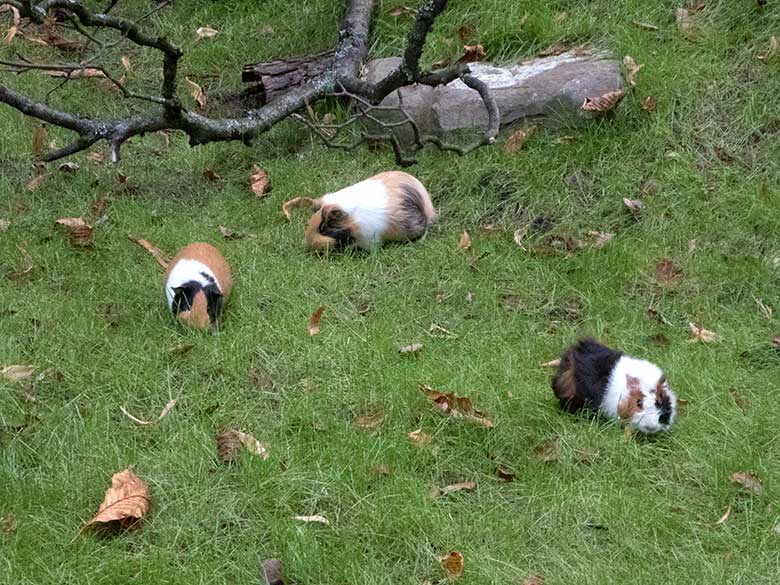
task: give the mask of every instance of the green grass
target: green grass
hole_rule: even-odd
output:
[[[0,534],[0,582],[12,584],[85,583],[257,583],[260,559],[279,556],[292,583],[415,584],[443,578],[436,557],[460,549],[467,559],[462,584],[519,583],[529,573],[543,574],[547,583],[777,583],[780,576],[778,405],[780,356],[771,339],[780,329],[780,59],[765,64],[755,59],[780,32],[780,11],[775,3],[760,12],[750,0],[708,2],[687,38],[675,28],[672,2],[563,2],[487,0],[479,3],[453,1],[432,35],[426,60],[459,55],[458,27],[467,22],[493,59],[524,57],[563,38],[603,46],[646,65],[615,117],[578,130],[538,132],[515,156],[495,147],[461,158],[426,149],[412,171],[429,187],[442,219],[422,243],[385,248],[372,255],[349,253],[318,258],[302,249],[303,212],[287,224],[279,208],[290,196],[323,194],[394,166],[390,150],[327,151],[292,125],[282,124],[250,149],[234,143],[190,149],[182,136],[137,138],[125,146],[120,165],[96,164],[78,154],[79,172],[52,174],[35,192],[23,187],[32,174],[29,147],[35,123],[0,106],[0,215],[11,227],[0,235],[0,270],[20,270],[26,248],[36,267],[25,281],[0,280],[0,364],[30,364],[60,372],[33,384],[0,382],[0,517],[14,515],[17,530]],[[187,48],[183,71],[212,91],[237,82],[243,62],[327,47],[335,41],[340,1],[220,3],[188,0],[150,20]],[[559,413],[548,385],[551,372],[538,367],[586,332],[661,365],[684,400],[676,427],[663,437],[625,440],[616,425]],[[126,238],[138,234],[171,252],[196,239],[216,243],[234,268],[236,285],[220,332],[204,336],[177,327],[165,308],[161,274],[152,258]],[[140,531],[112,536],[79,533],[79,527],[95,513],[113,474],[130,465],[150,486],[151,510]],[[547,255],[542,235],[528,235],[526,253],[512,242],[513,230],[537,215],[551,220],[554,234],[582,237],[590,229],[617,234],[607,248]],[[422,382],[469,397],[497,423],[492,430],[437,416],[416,387]],[[90,216],[92,203],[107,191],[114,196],[91,250],[76,250],[52,226],[57,217]],[[230,467],[218,462],[213,436],[228,427],[246,430],[269,447],[269,461],[245,454]],[[81,90],[74,85],[53,102],[86,111],[138,109],[93,86]],[[388,17],[385,1],[373,32],[372,57],[398,54],[410,21]],[[274,187],[267,199],[254,200],[247,183],[254,162],[269,171]],[[130,52],[139,88],[156,80],[158,56]],[[651,178],[659,186],[636,221],[621,204]],[[687,344],[689,320],[699,321],[725,338],[718,344]],[[137,427],[121,414],[120,405],[141,418],[154,418],[171,396],[180,399],[171,413],[155,426]],[[735,471],[753,471],[763,480],[763,495],[750,495],[728,481]],[[665,286],[654,280],[655,265],[670,258],[683,270],[679,279]],[[386,413],[382,426],[370,434],[353,426],[354,417],[379,409]],[[431,487],[471,480],[477,489],[434,500]],[[406,435],[419,427],[433,436],[432,449],[416,450]],[[45,82],[3,74],[2,82],[40,92]],[[317,306],[325,306],[320,335],[309,337],[306,323]],[[397,347],[417,340],[426,346],[418,358],[399,357]],[[207,24],[222,31],[216,39],[194,43],[194,29]],[[332,526],[304,525],[291,519],[296,515],[323,514]],[[533,448],[553,440],[558,457],[544,463]],[[120,323],[112,328],[103,317],[106,303],[117,304]],[[472,233],[472,251],[457,252],[461,230]],[[219,225],[243,232],[244,239],[223,241]],[[433,322],[456,334],[445,340],[428,334]],[[643,112],[641,102],[650,93],[659,101],[655,114]],[[497,464],[517,475],[511,484],[497,480]],[[225,179],[212,185],[201,177],[207,166]],[[663,326],[646,313],[652,305],[672,323]],[[759,312],[756,297],[775,309],[770,321]],[[659,348],[647,338],[661,332],[670,344]],[[654,22],[660,31],[641,30],[632,21]],[[388,477],[371,472],[378,463],[391,465]],[[128,188],[118,191],[117,172],[129,176]],[[169,351],[183,343],[194,347],[183,356]],[[716,146],[735,158],[730,164],[717,158]],[[730,505],[732,514],[722,526],[714,524]],[[267,23],[275,30],[270,38],[258,32]],[[68,135],[49,130],[62,146]]]

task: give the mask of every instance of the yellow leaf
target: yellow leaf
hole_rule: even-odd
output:
[[[202,88],[196,83],[188,78],[185,78],[185,82],[187,86],[188,90],[190,94],[196,102],[201,108],[205,106],[206,102],[206,97],[204,92]]]
[[[458,247],[460,251],[466,251],[470,249],[471,245],[471,239],[467,231],[464,230],[460,238]]]

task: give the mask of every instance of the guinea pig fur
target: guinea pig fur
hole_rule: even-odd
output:
[[[413,241],[424,235],[428,227],[436,221],[437,215],[427,191],[420,181],[405,172],[392,171],[381,173],[342,190],[327,194],[318,199],[297,198],[285,204],[284,210],[287,216],[289,207],[301,202],[310,203],[315,210],[307,225],[304,242],[309,248],[316,249],[343,248],[353,244],[365,249],[371,249],[387,241]]]
[[[183,324],[200,329],[206,329],[211,325],[216,323],[224,302],[228,298],[232,285],[232,278],[228,264],[221,254],[212,245],[205,243],[191,243],[179,251],[169,265],[166,273],[165,292],[170,310]]]
[[[664,373],[655,365],[645,360],[641,360],[611,349],[590,338],[581,340],[563,354],[558,371],[552,382],[552,387],[562,409],[572,412],[583,409],[600,412],[614,419],[619,419],[645,433],[653,433],[667,429],[673,424],[676,414],[676,396],[667,383]]]

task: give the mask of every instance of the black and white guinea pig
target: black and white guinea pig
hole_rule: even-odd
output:
[[[206,329],[211,325],[216,323],[224,302],[229,296],[232,285],[232,279],[230,269],[226,261],[216,248],[206,243],[191,243],[179,251],[170,263],[166,272],[165,291],[170,310],[184,324],[200,329]]]
[[[289,220],[289,210],[302,203],[309,203],[315,210],[307,225],[304,242],[309,248],[318,250],[343,248],[353,244],[365,249],[372,249],[387,241],[413,241],[423,236],[429,226],[436,221],[437,215],[426,188],[414,177],[402,171],[390,171],[378,174],[366,180],[316,199],[299,197],[284,203],[283,210]]]
[[[552,379],[552,387],[562,409],[572,412],[585,408],[602,413],[613,419],[619,419],[645,433],[653,433],[667,429],[674,423],[677,400],[673,391],[669,388],[664,374],[659,367],[645,360],[641,360],[611,349],[590,338],[584,338],[563,354],[556,376]]]

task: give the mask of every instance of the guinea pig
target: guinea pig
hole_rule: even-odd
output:
[[[165,291],[169,307],[175,317],[186,325],[205,330],[211,325],[216,323],[222,309],[223,303],[229,296],[232,285],[232,279],[230,269],[226,261],[216,248],[206,243],[191,243],[179,251],[168,266],[165,281]]]
[[[310,204],[315,210],[307,225],[304,242],[307,247],[317,250],[338,249],[353,245],[370,250],[385,242],[394,241],[404,242],[417,240],[425,234],[428,227],[436,221],[437,215],[427,191],[420,181],[405,172],[390,171],[381,173],[351,186],[315,199],[299,197],[284,203],[283,210],[289,220],[289,209],[304,203]]]
[[[625,424],[630,425],[645,433],[653,433],[670,428],[675,419],[677,399],[675,394],[669,387],[664,374],[659,367],[647,361],[631,357],[607,347],[590,338],[584,338],[562,355],[558,371],[552,381],[552,387],[562,409],[571,412],[586,409],[602,413],[611,418],[620,420]]]

